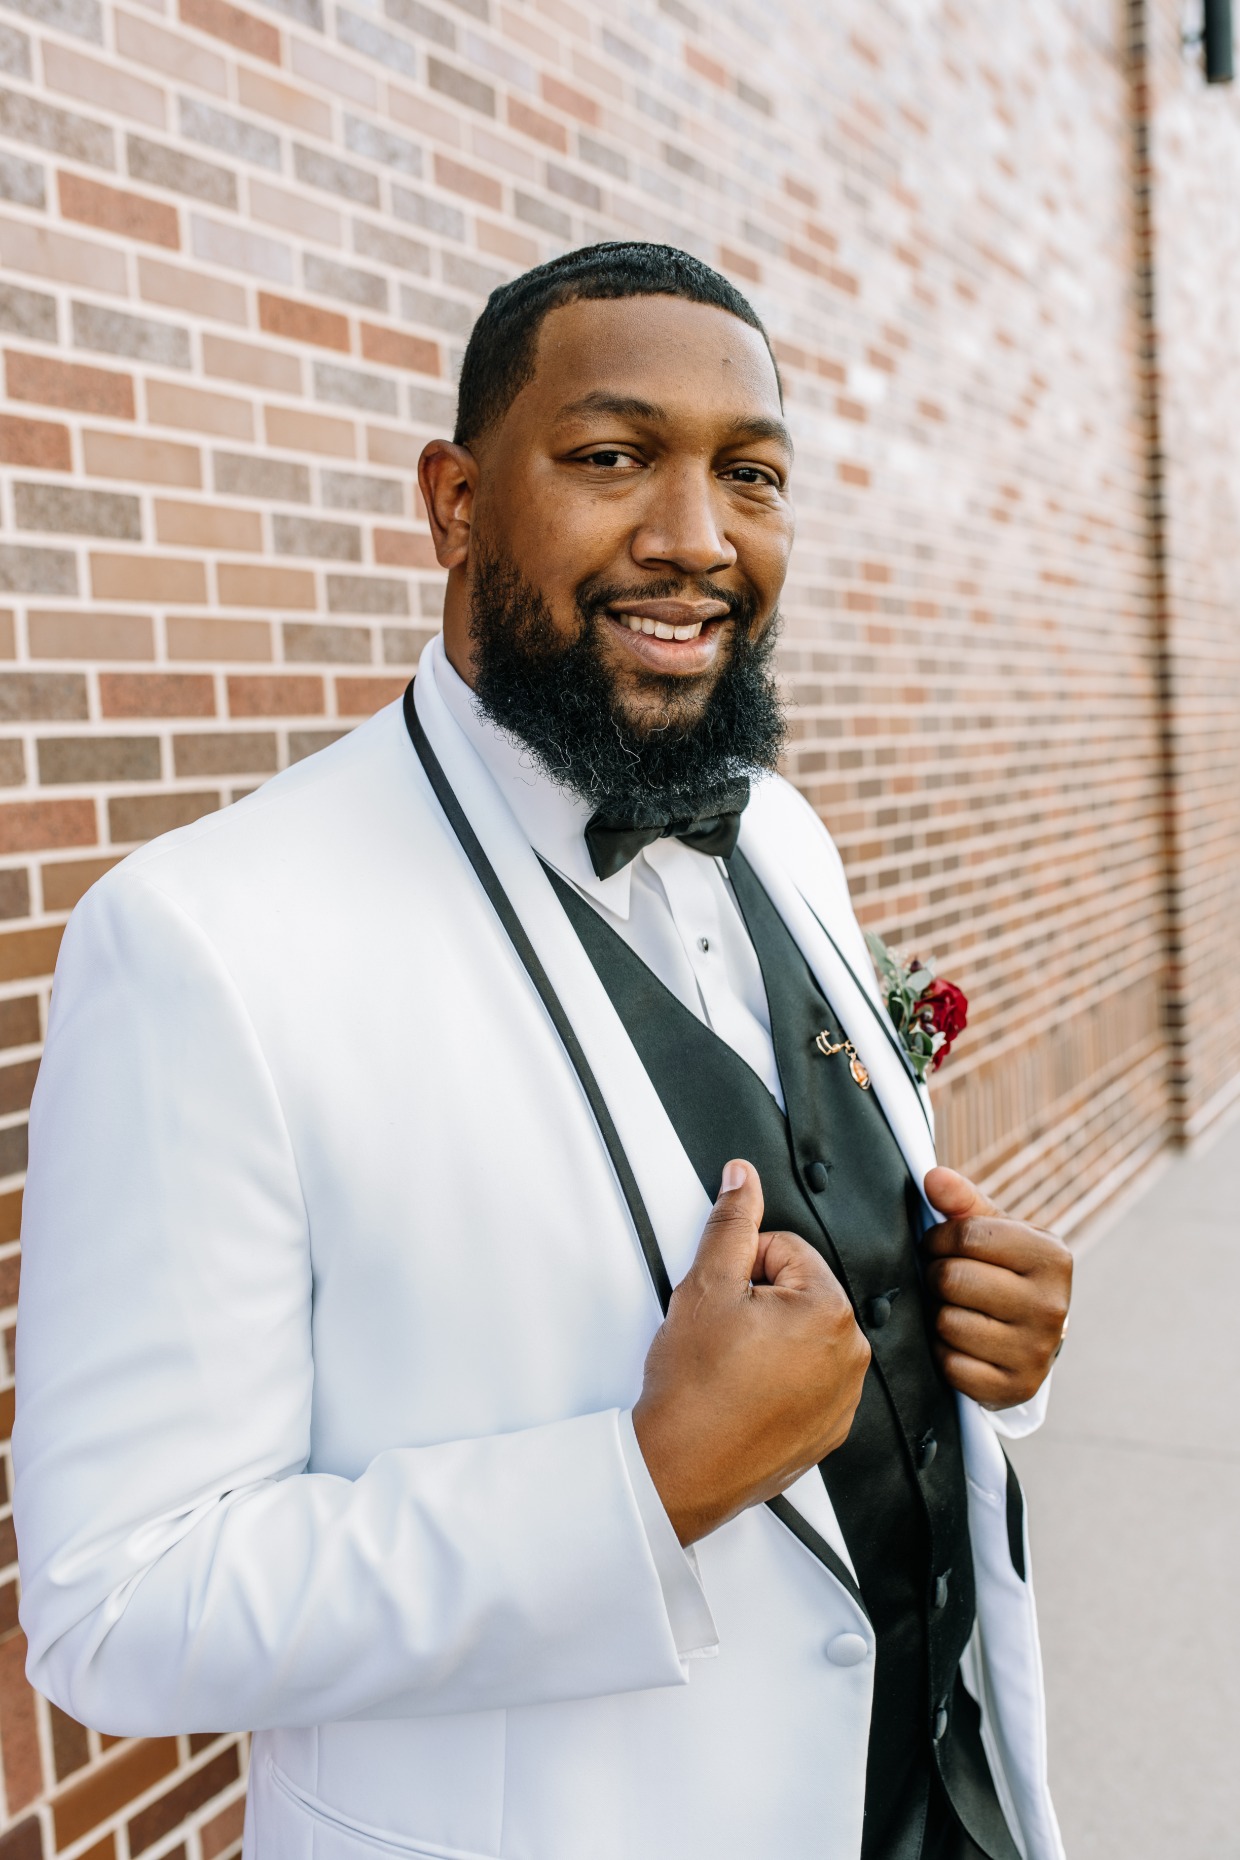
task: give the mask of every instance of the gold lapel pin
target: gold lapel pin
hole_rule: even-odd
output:
[[[829,1031],[823,1030],[816,1035],[815,1044],[818,1050],[825,1056],[829,1058],[842,1051],[849,1056],[849,1069],[854,1082],[863,1090],[870,1090],[871,1083],[870,1074],[860,1058],[853,1043],[847,1039],[833,1040]]]

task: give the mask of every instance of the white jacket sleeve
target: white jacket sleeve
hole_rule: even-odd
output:
[[[123,867],[90,892],[69,926],[55,983],[51,1032],[33,1106],[18,1334],[15,1510],[32,1683],[80,1720],[109,1733],[156,1734],[477,1710],[685,1683],[686,1676],[624,1457],[617,1413],[596,1413],[506,1435],[382,1451],[356,1479],[309,1471],[313,1390],[311,1234],[278,1096],[244,1004],[203,930],[141,872]]]

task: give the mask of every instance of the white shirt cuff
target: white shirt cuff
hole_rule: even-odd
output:
[[[999,1410],[985,1409],[981,1410],[996,1432],[1005,1438],[1016,1439],[1024,1438],[1038,1429],[1044,1421],[1049,1401],[1052,1371],[1032,1398],[1027,1402]]]
[[[704,1593],[694,1550],[680,1545],[643,1457],[634,1429],[630,1410],[619,1413],[620,1440],[626,1468],[656,1570],[677,1651],[682,1660],[712,1655],[718,1652],[718,1634]]]

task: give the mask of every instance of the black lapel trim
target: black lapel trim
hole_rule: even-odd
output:
[[[654,1231],[630,1165],[602,1093],[566,1013],[496,873],[465,814],[417,716],[411,681],[404,695],[404,715],[408,731],[434,793],[541,1000],[575,1070],[599,1128],[626,1201],[661,1309],[666,1313],[672,1289]]]
[[[602,1136],[624,1197],[660,1307],[666,1315],[673,1291],[649,1214],[603,1095],[562,1003],[497,875],[454,792],[417,715],[412,680],[404,693],[403,710],[407,731],[438,802],[538,994],[574,1068]],[[774,1515],[842,1585],[869,1620],[868,1610],[852,1574],[833,1548],[782,1495],[766,1502]]]
[[[1005,1450],[1004,1455],[1006,1470],[1006,1522],[1009,1552],[1013,1568],[1022,1582],[1026,1581],[1026,1567],[1024,1533],[1024,1498],[1017,1474]]]
[[[804,901],[854,982],[874,1017],[885,1038],[898,1058],[912,1085],[932,1139],[933,1128],[920,1086],[903,1047],[875,1004],[869,991],[862,982],[828,928],[802,893]]]

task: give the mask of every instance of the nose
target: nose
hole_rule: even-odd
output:
[[[689,465],[655,474],[650,504],[631,542],[633,562],[644,568],[671,568],[684,575],[705,576],[734,566],[738,553],[719,521],[718,489],[709,469]]]

